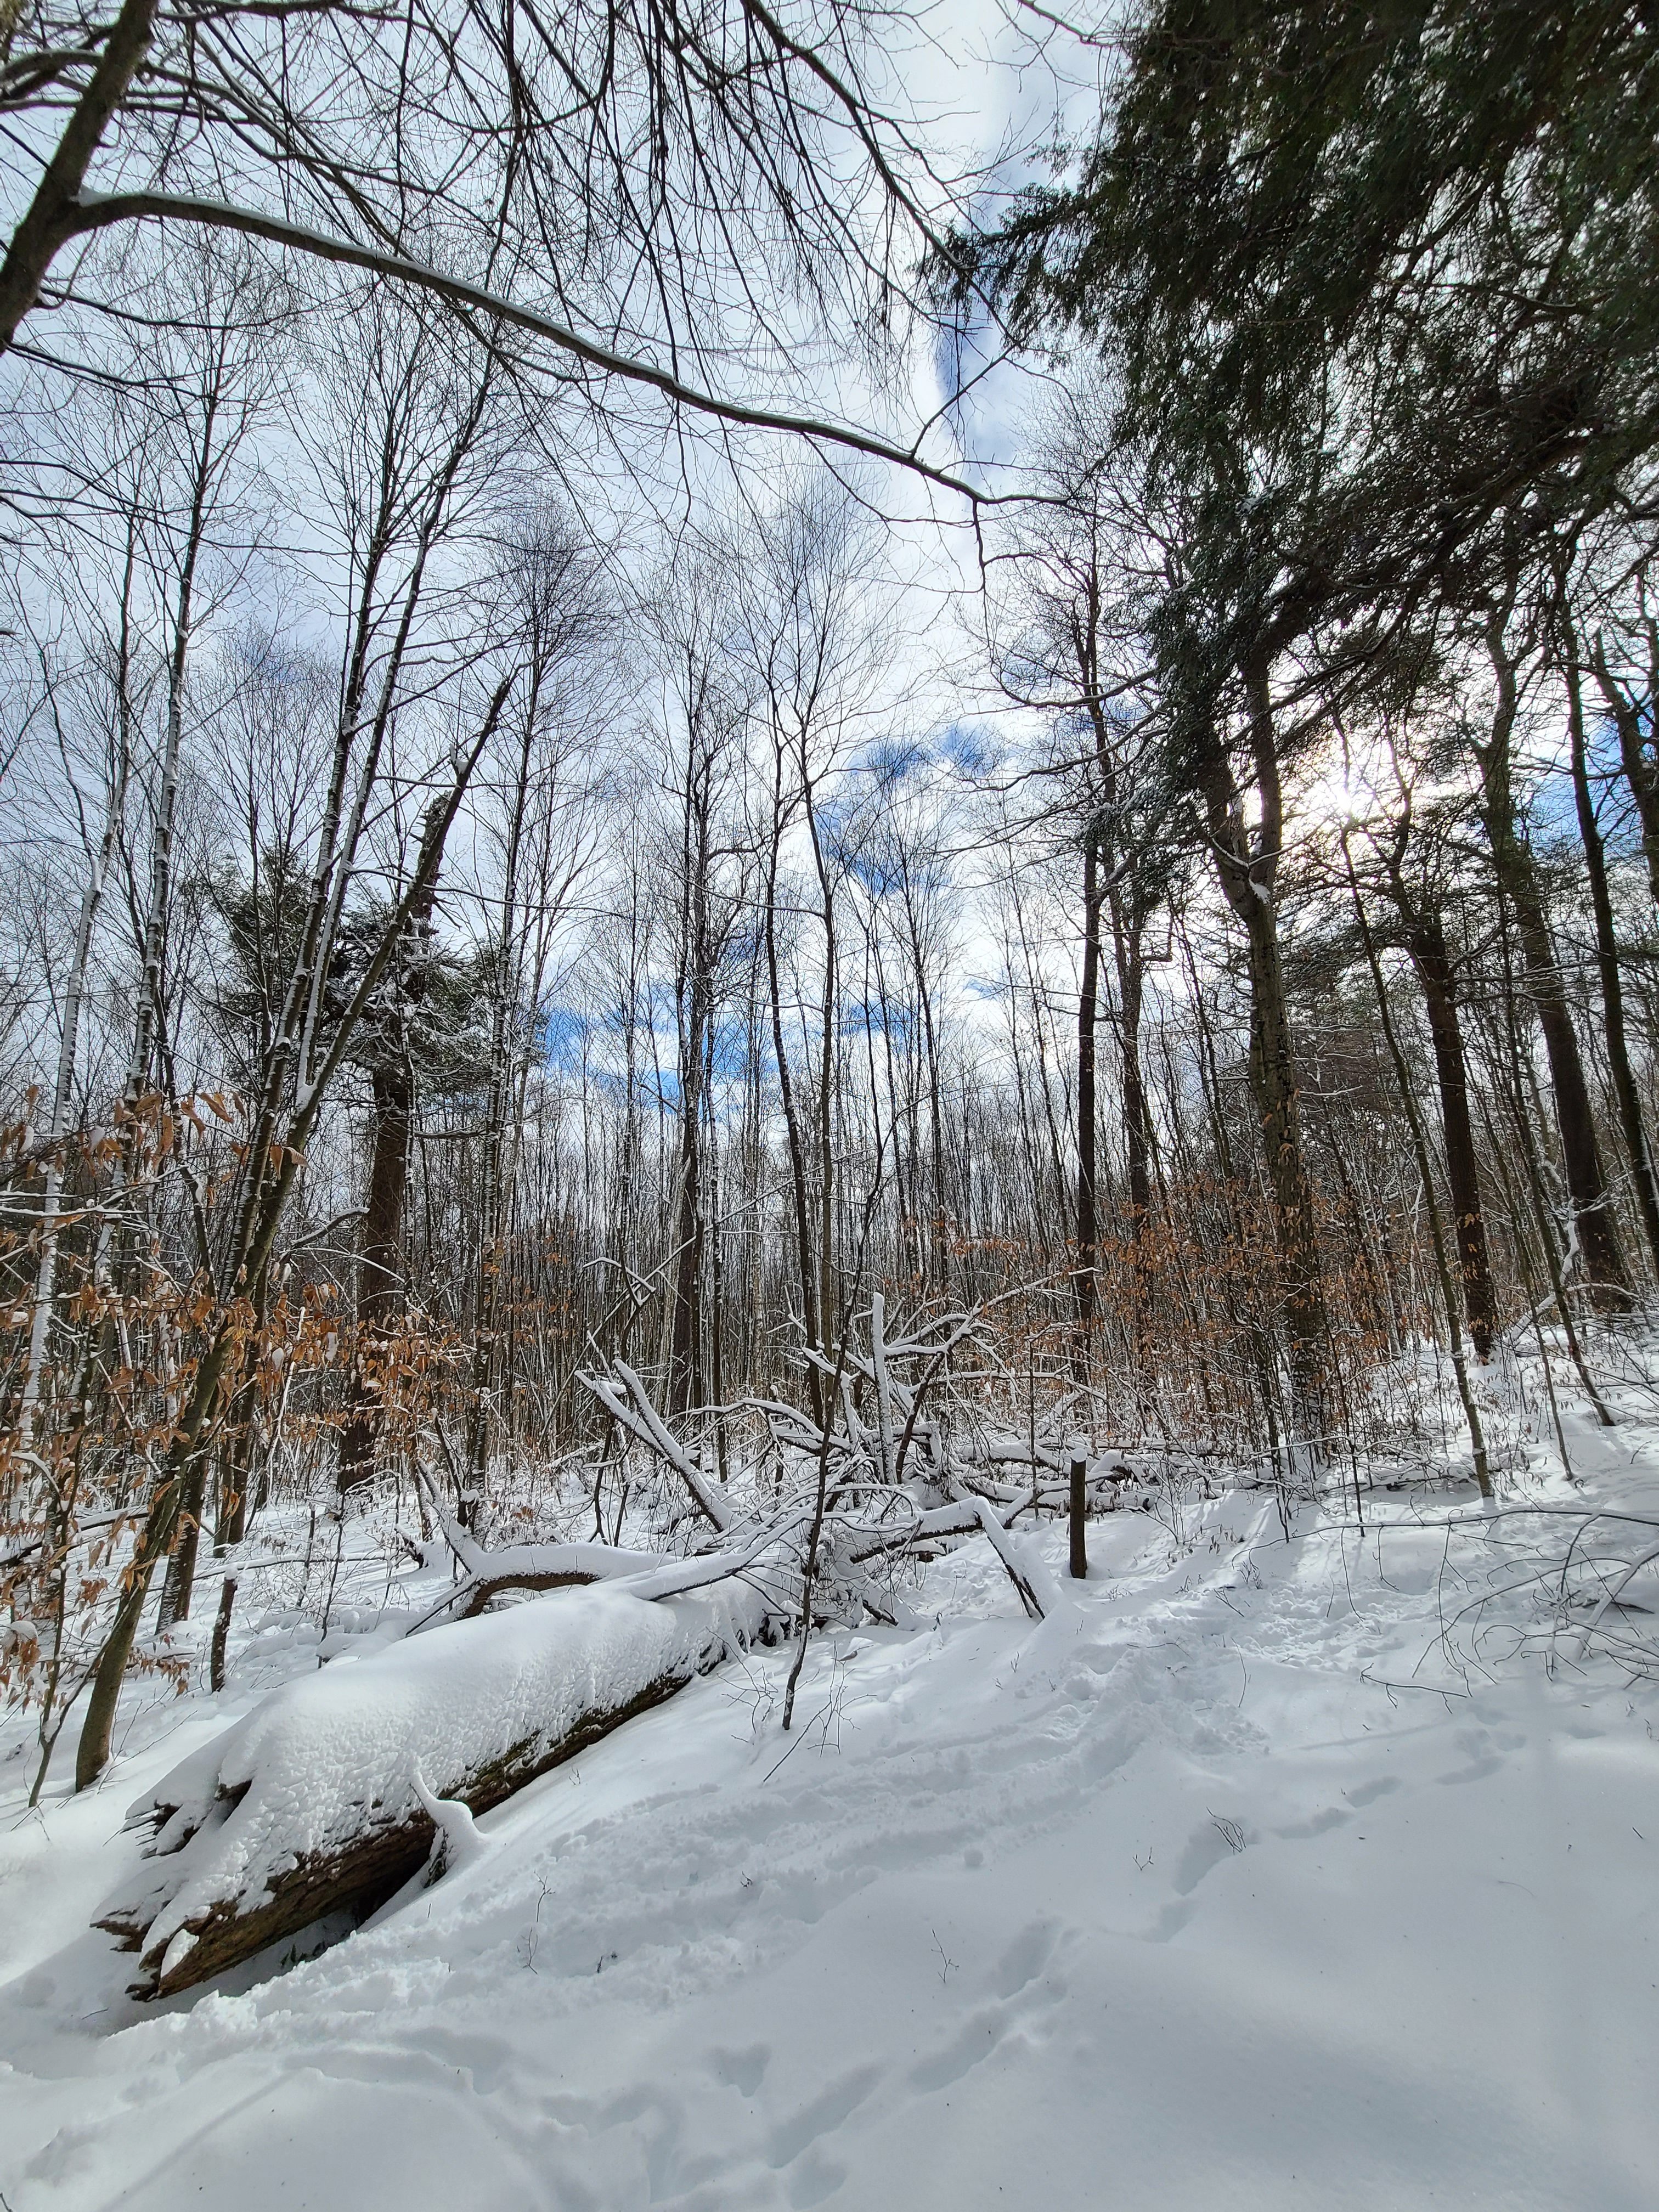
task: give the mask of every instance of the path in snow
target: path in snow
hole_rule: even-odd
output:
[[[1659,1700],[1603,1670],[1550,1680],[1529,1661],[1462,1696],[1403,1687],[1434,1638],[1444,1536],[1397,1529],[1369,1546],[1330,1531],[1287,1549],[1259,1498],[1232,1496],[1205,1508],[1185,1548],[1136,1515],[1091,1528],[1096,1577],[1049,1622],[1027,1624],[981,1546],[933,1569],[933,1632],[860,1632],[814,1646],[790,1740],[776,1728],[787,1656],[767,1653],[702,1682],[479,1823],[489,1846],[413,1905],[286,1974],[147,2013],[121,1996],[128,1964],[85,1921],[132,1863],[125,1804],[222,1717],[199,1709],[100,1792],[0,1834],[0,2187],[12,2212],[234,2203],[238,2212],[285,2207],[716,2212],[820,2205],[896,2212],[1039,2203],[1048,2212],[1447,2207],[1644,2212],[1656,2200],[1654,1893],[1659,1867]],[[1434,1650],[1416,1678],[1463,1688]]]

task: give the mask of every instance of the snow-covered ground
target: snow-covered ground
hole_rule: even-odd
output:
[[[479,1822],[487,1845],[404,1907],[306,1962],[146,2008],[123,1994],[131,1962],[87,1923],[137,1863],[123,1812],[160,1774],[247,1708],[264,1672],[251,1645],[226,1697],[151,1705],[103,1788],[20,1818],[27,1759],[0,1819],[0,2191],[10,2212],[234,2207],[741,2212],[741,2208],[1121,2208],[1122,2212],[1504,2207],[1643,2212],[1659,2202],[1659,2106],[1650,2077],[1659,2013],[1659,1695],[1562,1636],[1553,1670],[1510,1634],[1540,1621],[1533,1591],[1455,1620],[1473,1594],[1516,1580],[1513,1547],[1412,1522],[1472,1513],[1467,1494],[1435,1491],[1368,1499],[1382,1527],[1362,1539],[1334,1507],[1287,1546],[1263,1493],[1235,1493],[1193,1510],[1184,1537],[1128,1512],[1091,1526],[1093,1576],[1045,1623],[1028,1623],[982,1541],[933,1566],[916,1604],[934,1629],[858,1631],[814,1645],[791,1738],[777,1727],[787,1655],[764,1652],[702,1680]],[[1559,1477],[1528,1494],[1659,1512],[1659,1476],[1608,1448],[1575,1493]]]

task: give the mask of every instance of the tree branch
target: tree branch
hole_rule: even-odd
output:
[[[781,431],[889,462],[980,507],[997,499],[921,459],[916,452],[847,425],[729,399],[699,389],[653,362],[617,352],[531,308],[422,262],[232,203],[148,190],[106,194],[82,190],[75,197],[62,238],[143,219],[166,219],[237,233],[422,289],[459,307],[495,319],[544,341],[605,374],[653,388],[680,406],[740,427]],[[0,343],[10,334],[0,325]]]

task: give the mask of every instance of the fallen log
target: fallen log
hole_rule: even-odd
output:
[[[690,1595],[636,1592],[599,1583],[438,1628],[361,1661],[345,1657],[272,1693],[223,1736],[176,1769],[128,1814],[128,1826],[152,1828],[140,1881],[107,1902],[94,1922],[140,1956],[135,1997],[162,1996],[193,1986],[342,1907],[365,1916],[422,1871],[438,1832],[428,1803],[447,1799],[481,1814],[665,1698],[766,1627],[767,1602],[746,1584],[730,1579]]]

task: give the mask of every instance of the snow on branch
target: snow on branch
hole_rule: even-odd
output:
[[[598,1399],[618,1425],[665,1462],[680,1478],[696,1506],[716,1529],[724,1532],[734,1525],[736,1516],[728,1503],[709,1485],[659,1415],[641,1380],[631,1367],[618,1359],[609,1373],[583,1372],[577,1378]]]

